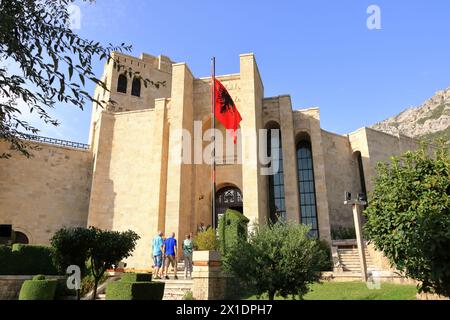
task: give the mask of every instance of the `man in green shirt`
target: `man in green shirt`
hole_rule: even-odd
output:
[[[193,277],[192,276],[192,268],[193,270],[192,263],[193,247],[193,243],[191,239],[191,234],[187,234],[183,242],[182,247],[184,259],[185,269],[185,279],[187,279],[189,274],[189,278]]]

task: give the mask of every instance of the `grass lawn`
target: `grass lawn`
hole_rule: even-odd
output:
[[[303,298],[306,300],[415,300],[417,290],[415,285],[406,285],[383,283],[381,283],[381,289],[368,289],[365,283],[359,282],[325,282],[322,284],[315,284],[311,286],[311,291]],[[248,300],[256,300],[257,296],[251,296]],[[274,299],[285,300],[281,296]],[[263,299],[267,299],[267,295],[260,298]]]

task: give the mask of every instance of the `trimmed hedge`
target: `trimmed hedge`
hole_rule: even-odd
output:
[[[57,284],[57,280],[45,280],[45,276],[43,280],[34,280],[36,278],[42,279],[41,275],[33,278],[33,280],[27,280],[22,285],[19,296],[19,300],[53,300],[55,296],[56,288]]]
[[[228,208],[220,220],[219,219],[218,230],[220,247],[221,253],[226,253],[227,249],[242,240],[246,241],[247,237],[247,225],[249,221],[243,214],[237,211]]]
[[[125,273],[119,281],[108,283],[106,289],[106,300],[162,300],[164,294],[165,282],[151,282],[151,274],[139,273]]]
[[[121,278],[121,281],[126,282],[151,282],[152,280],[152,274],[150,273],[124,273]]]
[[[48,246],[29,245],[19,244],[14,244],[12,248],[5,246],[0,246],[0,275],[36,275],[40,274],[53,275],[57,275],[58,271],[53,263],[52,254],[53,256],[53,249]]]

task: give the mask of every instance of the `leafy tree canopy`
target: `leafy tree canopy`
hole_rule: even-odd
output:
[[[430,292],[450,296],[450,211],[449,207],[450,189],[450,159],[448,151],[441,145],[432,156],[424,145],[419,151],[405,153],[402,157],[392,157],[391,162],[378,164],[378,174],[375,181],[374,191],[365,214],[368,218],[365,228],[366,235],[378,250],[382,251],[394,266],[408,276],[421,282],[419,292]]]
[[[0,0],[0,61],[13,61],[21,71],[16,74],[10,71],[6,65],[0,65],[0,138],[10,142],[12,149],[18,150],[26,156],[30,156],[28,149],[34,148],[23,140],[31,133],[36,134],[38,130],[20,117],[23,111],[35,112],[48,125],[58,125],[58,120],[54,118],[48,113],[49,109],[54,108],[57,103],[67,103],[83,109],[87,101],[96,102],[103,106],[106,101],[97,101],[87,92],[83,89],[88,81],[93,82],[107,90],[105,83],[97,78],[93,72],[92,63],[95,58],[114,63],[114,67],[137,77],[143,81],[145,86],[149,84],[159,87],[162,83],[144,79],[137,73],[121,64],[110,56],[113,51],[130,51],[131,47],[124,44],[117,46],[111,44],[104,46],[98,42],[82,38],[72,31],[69,27],[69,20],[68,5],[72,4],[75,0]],[[18,103],[27,105],[28,110],[20,110]],[[2,153],[0,158],[9,158],[11,153]],[[91,3],[95,0],[81,0]]]

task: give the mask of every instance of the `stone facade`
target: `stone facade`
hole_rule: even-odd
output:
[[[162,81],[165,85],[158,89],[141,85],[140,95],[132,95],[133,79],[127,78],[126,93],[118,92],[119,73],[111,63],[105,66],[103,77],[109,91],[97,87],[93,96],[99,100],[113,100],[117,104],[108,104],[105,109],[94,103],[89,141],[90,149],[86,151],[41,144],[41,150],[33,152],[36,156],[30,160],[15,154],[11,160],[0,160],[0,224],[12,224],[14,229],[24,232],[32,243],[47,243],[52,234],[62,226],[94,226],[106,229],[136,231],[141,237],[134,255],[127,261],[129,267],[147,269],[151,267],[151,240],[158,230],[176,233],[177,238],[182,239],[186,233],[196,230],[200,223],[211,224],[211,167],[192,155],[192,164],[180,162],[180,158],[188,156],[181,143],[188,141],[194,149],[208,147],[208,141],[193,139],[197,135],[206,134],[211,125],[211,111],[210,78],[196,78],[186,63],[175,63],[165,56],[155,57],[145,54],[138,58],[116,53],[114,57],[153,81]],[[309,141],[312,154],[313,176],[319,238],[331,241],[331,229],[341,226],[350,228],[353,224],[351,208],[343,204],[344,191],[370,192],[376,163],[417,146],[416,140],[401,136],[392,136],[366,127],[347,135],[338,135],[321,129],[319,108],[294,110],[289,95],[265,98],[263,82],[253,53],[239,56],[240,68],[239,73],[217,77],[229,91],[243,118],[240,126],[242,139],[233,148],[236,154],[220,154],[217,159],[241,158],[243,163],[227,163],[217,165],[217,189],[232,187],[239,190],[243,199],[242,212],[253,222],[265,223],[269,216],[269,177],[261,174],[264,167],[257,158],[260,151],[258,131],[276,124],[281,131],[284,178],[284,200],[287,219],[302,222],[297,153],[299,141]],[[186,130],[191,136],[183,138],[181,129]],[[226,135],[224,128],[218,123],[217,128]],[[0,152],[9,145],[1,143]]]

